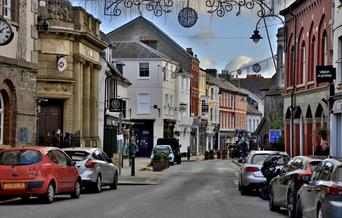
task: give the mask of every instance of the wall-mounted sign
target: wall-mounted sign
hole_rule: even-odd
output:
[[[110,109],[109,107],[110,112],[121,112],[122,110],[122,99],[118,99],[112,98],[110,100]]]
[[[335,68],[331,65],[327,65],[325,66],[316,66],[316,80],[318,83],[325,82],[333,82],[334,79],[336,79],[336,68]]]
[[[202,104],[202,111],[203,113],[207,113],[208,111],[208,107],[209,109],[208,104]]]
[[[63,72],[67,67],[67,62],[65,57],[63,56],[57,56],[57,68],[59,72]]]

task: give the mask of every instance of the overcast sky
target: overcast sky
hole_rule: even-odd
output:
[[[205,0],[191,0],[189,5],[198,11],[198,21],[192,28],[183,28],[178,22],[178,13],[180,9],[184,7],[180,0],[174,0],[173,12],[164,16],[157,17],[150,12],[144,11],[143,16],[152,22],[165,32],[184,48],[192,47],[194,52],[198,55],[200,62],[200,66],[205,69],[208,68],[215,68],[220,72],[224,69],[231,71],[237,70],[243,66],[272,57],[266,34],[264,24],[262,21],[258,24],[260,35],[264,38],[257,44],[248,38],[253,34],[258,18],[256,15],[256,10],[245,10],[241,11],[240,15],[236,16],[236,10],[231,11],[223,17],[218,17],[216,14],[212,15],[206,12],[205,4]],[[107,33],[121,26],[135,18],[140,14],[133,10],[126,10],[118,17],[104,15],[104,4],[105,0],[73,0],[73,5],[79,5],[86,8],[86,10],[94,16],[102,21],[101,26],[102,31]],[[281,26],[281,21],[273,18],[266,20],[274,53],[276,53],[276,37],[277,29]],[[264,77],[270,77],[274,72],[274,66],[270,60],[261,65],[261,71]],[[248,71],[243,71],[244,76]]]

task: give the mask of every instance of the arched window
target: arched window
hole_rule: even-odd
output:
[[[300,65],[301,63],[301,69],[299,77],[299,79],[298,83],[301,84],[305,83],[306,75],[306,66],[307,62],[306,53],[306,48],[304,40],[301,45],[300,56],[300,61],[301,59]]]
[[[0,94],[0,144],[3,144],[3,128],[4,112],[4,103],[3,98],[1,92]]]
[[[322,37],[322,61],[323,65],[327,65],[328,63],[328,40],[326,31],[324,31]]]
[[[309,75],[309,79],[307,80],[312,81],[314,80],[314,75],[313,77],[315,70],[315,68],[317,64],[315,54],[316,40],[314,36],[313,36],[311,41],[311,45],[310,52],[311,52],[310,57],[310,67],[309,71],[310,71]]]

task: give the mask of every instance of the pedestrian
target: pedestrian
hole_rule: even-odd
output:
[[[70,147],[71,145],[70,133],[66,132],[65,135],[62,146],[64,148]]]
[[[328,141],[326,140],[321,140],[321,143],[320,144],[316,146],[316,151],[315,149],[314,155],[319,156],[329,156],[330,152],[330,147],[329,149]]]

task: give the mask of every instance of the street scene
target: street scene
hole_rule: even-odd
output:
[[[235,218],[244,217],[342,218],[342,0],[84,0],[0,0],[0,218],[31,217],[209,217]]]

